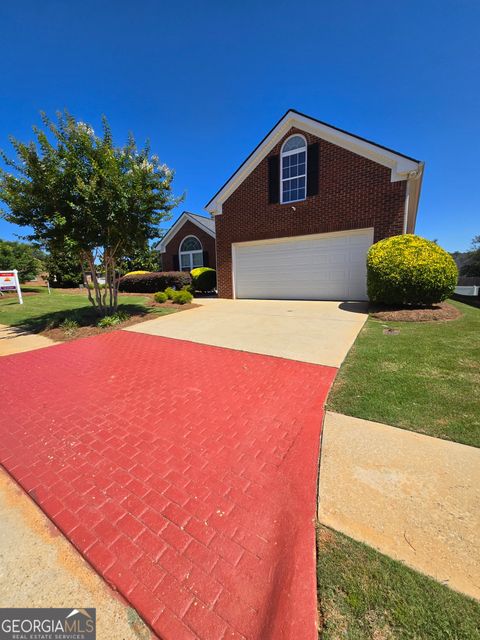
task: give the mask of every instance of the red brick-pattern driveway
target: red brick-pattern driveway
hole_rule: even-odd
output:
[[[120,331],[4,358],[0,362],[2,386],[0,425],[0,461],[94,567],[112,585],[135,607],[160,638],[176,640],[198,638],[209,640],[228,638],[313,640],[316,636],[314,529],[317,463],[323,404],[336,369],[130,332]]]

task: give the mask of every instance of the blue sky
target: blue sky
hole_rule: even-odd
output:
[[[0,4],[0,147],[10,152],[8,134],[27,140],[42,108],[49,114],[66,107],[78,118],[98,126],[101,113],[108,116],[118,143],[123,143],[130,129],[140,142],[149,137],[153,151],[176,172],[176,193],[186,192],[186,200],[174,214],[174,220],[184,208],[202,214],[204,205],[286,110],[291,107],[427,162],[416,231],[450,250],[467,250],[474,235],[480,234],[480,186],[478,152],[480,141],[480,3],[476,0],[446,0],[393,3],[377,0],[289,2],[282,0],[127,1],[123,0],[41,1],[26,0],[22,3],[4,2]],[[0,238],[11,238],[22,231],[0,219]]]

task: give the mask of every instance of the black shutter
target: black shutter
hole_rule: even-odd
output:
[[[269,204],[279,203],[280,192],[280,169],[279,156],[277,155],[275,156],[270,156],[268,159],[268,170],[269,192]]]
[[[204,250],[203,253],[203,266],[205,267],[209,267],[209,256],[208,251]]]
[[[307,155],[307,197],[317,195],[319,192],[319,143],[313,143],[308,146]]]
[[[179,256],[178,254],[174,254],[173,257],[173,270],[175,271],[179,271]]]

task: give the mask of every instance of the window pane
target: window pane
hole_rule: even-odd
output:
[[[184,269],[190,269],[190,255],[188,254],[181,254],[180,257],[181,268]]]
[[[298,178],[298,184],[299,188],[304,187],[305,187],[305,177],[300,177],[302,178]]]
[[[200,253],[193,253],[192,255],[193,267],[199,267],[203,266],[203,252],[198,252]]]
[[[305,140],[300,136],[292,136],[285,144],[283,148],[283,152],[291,151],[298,148],[303,148],[307,145],[305,145]]]
[[[190,251],[201,250],[202,248],[200,243],[197,238],[191,237],[187,237],[189,238],[184,239],[181,245],[180,250],[181,251]]]

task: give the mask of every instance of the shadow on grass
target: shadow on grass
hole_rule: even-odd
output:
[[[78,308],[48,312],[24,319],[10,325],[32,333],[38,333],[47,329],[52,329],[57,327],[67,320],[76,321],[80,327],[85,327],[96,326],[98,321],[101,317],[92,306],[86,306]],[[126,314],[129,316],[143,316],[151,313],[151,309],[139,303],[124,303],[118,305],[118,311]]]
[[[480,297],[476,296],[463,296],[458,294],[454,294],[453,296],[452,294],[452,299],[465,304],[476,308],[480,308]]]

